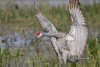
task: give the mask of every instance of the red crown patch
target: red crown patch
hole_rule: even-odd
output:
[[[37,35],[38,37],[41,33],[42,32],[37,32]]]

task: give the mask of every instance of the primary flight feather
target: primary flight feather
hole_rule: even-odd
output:
[[[72,35],[73,40],[72,41],[68,43],[70,45],[70,49],[73,53],[74,54],[79,56],[80,57],[84,54],[86,47],[86,45],[88,37],[88,28],[86,24],[86,22],[81,10],[79,0],[69,0],[69,11],[71,15],[71,17],[72,23],[71,28],[69,33],[71,37]],[[75,50],[74,52],[72,47],[71,49],[71,45],[72,46],[75,45],[74,49],[75,48]]]

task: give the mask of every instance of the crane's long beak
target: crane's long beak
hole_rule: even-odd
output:
[[[36,35],[33,40],[34,43],[36,41],[38,37]]]

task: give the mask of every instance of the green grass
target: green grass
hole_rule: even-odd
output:
[[[48,46],[44,47],[46,46],[43,47],[47,48],[46,51],[43,51],[38,45],[38,43],[34,44],[33,45],[34,49],[29,48],[29,47],[25,49],[20,48],[17,50],[13,52],[11,52],[11,51],[8,47],[4,50],[1,50],[0,48],[0,67],[7,67],[5,66],[12,67],[10,66],[19,67],[24,67],[22,66],[27,67],[59,67],[59,62],[53,48],[52,48]],[[67,63],[66,67],[67,66],[68,67],[99,67],[100,65],[100,39],[89,38],[88,43],[87,49],[85,57],[88,58],[89,58],[89,60],[85,60],[81,62],[73,63]],[[66,65],[62,65],[64,66]]]
[[[2,10],[1,8],[0,11],[0,23],[1,27],[3,25],[9,25],[7,26],[13,25],[11,26],[17,29],[22,28],[22,29],[31,27],[31,28],[35,29],[33,28],[37,28],[37,25],[39,29],[40,27],[40,26],[36,19],[35,19],[31,5],[29,8],[27,7],[20,8],[20,6],[17,10],[14,5],[13,7],[12,5],[12,7],[8,5],[6,9]],[[40,11],[44,14],[43,15],[47,17],[47,19],[49,19],[56,27],[58,31],[64,31],[68,30],[70,25],[71,25],[71,21],[70,16],[68,9],[66,5],[56,7],[52,7],[48,5],[44,6],[46,5],[41,5],[43,6],[39,6]],[[94,6],[90,6],[86,5],[87,6],[82,5],[82,10],[84,15],[86,19],[86,21],[90,29],[94,28],[95,27],[97,29],[99,29],[100,22],[99,24],[100,18],[100,10],[99,8],[100,4],[94,4]],[[60,28],[61,27],[63,28]]]
[[[53,48],[48,46],[45,46],[46,50],[44,52],[38,45],[38,43],[36,43],[32,46],[34,49],[29,48],[29,47],[25,49],[20,48],[17,50],[13,52],[11,52],[12,50],[7,47],[5,50],[1,50],[2,48],[0,50],[0,67],[32,67],[59,67],[59,62]],[[39,28],[37,29],[42,30],[39,24],[35,18],[32,9],[32,7],[29,8],[25,7],[17,9],[14,7],[9,7],[9,4],[6,9],[0,9],[0,27],[5,26],[9,26],[7,27],[13,28],[11,29],[15,31],[18,30],[22,30],[30,28],[34,30],[34,29]],[[40,11],[55,25],[58,31],[62,31],[65,32],[69,30],[71,24],[70,15],[68,9],[65,5],[57,7],[52,7],[48,5],[47,6],[41,5],[43,6],[39,6]],[[84,62],[73,63],[69,63],[65,66],[68,67],[100,67],[100,39],[98,38],[89,37],[88,44],[85,58],[89,57],[91,59],[87,60],[82,61]],[[100,25],[100,4],[94,4],[94,6],[86,6],[82,5],[82,10],[85,17],[90,30],[90,31],[95,28],[97,30],[95,31],[100,31],[99,27]]]

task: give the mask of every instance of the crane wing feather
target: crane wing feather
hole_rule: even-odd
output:
[[[33,11],[35,15],[35,16],[41,25],[42,27],[45,31],[50,32],[52,31],[57,32],[57,31],[53,24],[46,18],[45,18],[36,6],[34,2],[34,5],[33,10],[35,11]]]
[[[78,55],[78,57],[82,57],[84,54],[86,47],[86,45],[88,37],[88,28],[86,24],[85,19],[82,13],[80,6],[79,0],[69,0],[69,11],[71,15],[72,25],[69,33],[67,37],[68,43],[69,48],[72,55]],[[73,39],[69,39],[69,37],[71,38]]]

